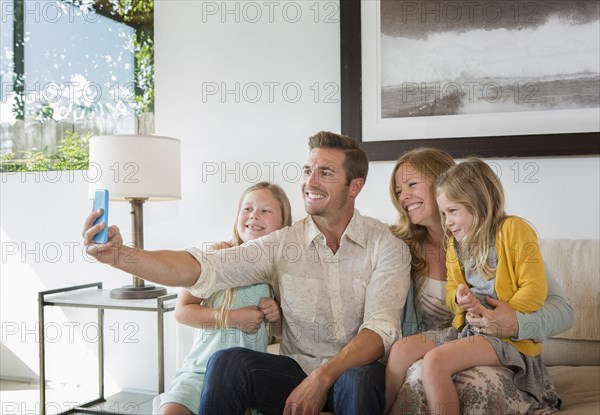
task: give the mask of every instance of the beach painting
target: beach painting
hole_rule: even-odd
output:
[[[381,0],[379,13],[380,31],[379,47],[380,115],[382,119],[413,117],[600,108],[600,2],[596,0],[494,1],[413,1]]]

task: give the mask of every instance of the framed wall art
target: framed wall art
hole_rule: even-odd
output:
[[[342,132],[360,141],[372,160],[394,160],[402,151],[421,146],[434,146],[447,151],[456,158],[474,154],[481,157],[526,157],[600,154],[600,4],[596,1],[491,1],[466,2],[371,0],[369,1],[340,1]]]

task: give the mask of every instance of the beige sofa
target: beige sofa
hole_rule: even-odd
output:
[[[561,412],[574,415],[589,414],[600,415],[600,262],[599,240],[558,240],[542,240],[541,247],[546,267],[558,280],[574,308],[575,323],[573,328],[551,339],[547,339],[544,345],[543,358],[558,392],[563,401]]]
[[[555,240],[542,240],[541,247],[547,269],[554,275],[564,289],[574,308],[575,316],[575,323],[573,328],[551,339],[547,339],[544,345],[543,357],[558,392],[563,401],[561,413],[577,415],[587,414],[600,415],[600,253],[598,240],[575,240],[557,239]],[[183,329],[189,333],[180,337],[179,349],[184,356],[191,346],[191,330]],[[269,352],[277,353],[279,344],[269,346]],[[180,341],[188,335],[190,340]]]

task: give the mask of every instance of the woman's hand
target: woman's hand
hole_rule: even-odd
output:
[[[519,329],[516,313],[514,309],[505,302],[486,296],[486,303],[493,308],[489,309],[480,305],[477,315],[473,315],[467,313],[466,318],[469,324],[480,331],[480,333],[501,338],[518,337]]]

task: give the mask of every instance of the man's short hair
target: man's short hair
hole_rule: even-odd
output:
[[[363,149],[361,149],[357,142],[347,136],[327,131],[322,131],[310,137],[309,138],[309,148],[311,151],[316,148],[323,148],[338,149],[343,151],[345,155],[344,164],[343,166],[346,174],[346,185],[349,185],[352,180],[356,178],[361,178],[366,181],[369,165],[368,158]]]

